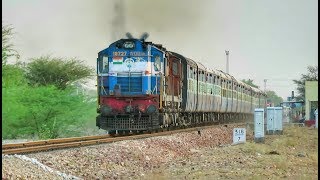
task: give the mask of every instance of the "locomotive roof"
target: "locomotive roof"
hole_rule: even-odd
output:
[[[180,54],[175,52],[169,51],[168,52],[170,53],[181,58],[185,59],[187,62],[189,64],[193,66],[198,66],[197,62]]]
[[[228,80],[232,80],[242,86],[243,86],[248,89],[252,89],[254,91],[262,94],[266,97],[266,93],[258,88],[253,87],[243,82],[238,80],[231,75],[221,70],[208,68],[201,63],[193,60],[182,55],[178,53],[170,51],[166,51],[181,59],[185,61],[192,66],[196,66],[200,69],[209,72],[207,73],[212,73],[223,78]],[[167,49],[163,47],[162,44],[156,44],[152,42],[148,42],[140,39],[132,38],[123,38],[111,43],[109,47],[116,44],[117,43],[125,41],[130,40],[138,41],[145,44],[149,44],[154,46],[162,50],[166,50]]]

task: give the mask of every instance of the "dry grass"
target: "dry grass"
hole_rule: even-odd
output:
[[[261,154],[259,158],[257,158],[257,164],[251,164],[254,166],[250,168],[257,168],[257,174],[262,174],[256,176],[257,179],[265,178],[265,173],[266,173],[275,178],[284,177],[291,179],[316,179],[317,175],[318,167],[318,133],[317,129],[305,127],[286,127],[284,131],[283,135],[271,135],[266,138],[266,142],[263,144],[259,144],[252,142],[247,143],[241,147],[245,154],[253,154],[257,153]],[[275,171],[270,170],[274,169]],[[263,167],[263,169],[259,168]]]
[[[157,172],[163,172],[154,174],[153,178],[158,179],[165,177],[164,179],[257,179],[255,180],[266,179],[318,179],[318,133],[317,129],[305,127],[285,127],[284,130],[283,135],[265,135],[265,143],[256,143],[249,139],[246,143],[232,146],[202,150],[196,157],[190,157],[190,162],[182,166],[178,164],[169,167],[165,165]],[[195,171],[191,170],[195,167]]]

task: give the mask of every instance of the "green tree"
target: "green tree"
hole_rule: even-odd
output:
[[[241,81],[253,87],[258,88],[260,87],[254,84],[252,79],[249,79],[247,80],[244,79]]]
[[[17,59],[19,58],[19,54],[18,53],[14,48],[14,44],[10,42],[13,36],[13,29],[12,27],[8,25],[3,25],[2,23],[2,67],[6,65],[9,58],[12,57],[16,57]]]
[[[73,134],[78,133],[75,128],[71,129],[70,127],[79,127],[90,119],[95,112],[95,102],[88,102],[85,97],[77,94],[73,88],[68,88],[64,90],[60,90],[53,86],[44,86],[36,87],[22,86],[19,88],[4,89],[2,102],[4,103],[2,110],[3,128],[2,137],[7,138],[26,137],[35,136],[41,139],[56,138],[60,136],[60,134]]]
[[[267,102],[270,103],[270,102],[274,104],[274,106],[280,106],[280,103],[283,102],[283,99],[277,95],[274,91],[268,90],[266,91],[267,97]]]
[[[94,70],[91,68],[83,64],[83,62],[75,58],[64,58],[45,56],[39,58],[35,58],[31,59],[31,62],[26,65],[26,76],[29,81],[30,85],[38,85],[42,86],[53,85],[61,89],[65,89],[69,84],[78,80],[84,79],[89,77],[93,75]]]
[[[86,130],[84,126],[89,123],[94,125],[94,121],[89,122],[96,114],[96,103],[87,100],[87,97],[77,93],[74,87],[67,85],[73,82],[92,75],[93,70],[83,64],[75,58],[68,59],[44,57],[37,58],[26,66],[18,63],[14,64],[7,63],[10,57],[19,57],[18,53],[11,42],[13,28],[9,26],[2,26],[2,138],[17,138],[35,136],[39,137],[40,139],[55,138],[59,136],[72,136],[84,134],[80,130]]]
[[[305,100],[305,81],[318,81],[318,67],[317,65],[315,66],[309,66],[307,67],[308,73],[306,74],[301,74],[301,78],[298,80],[293,80],[293,81],[297,86],[296,88],[298,92],[296,98],[298,100],[306,101]]]

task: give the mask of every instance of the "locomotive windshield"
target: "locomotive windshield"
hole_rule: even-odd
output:
[[[100,58],[98,62],[99,62],[99,73],[108,73],[109,71],[109,67],[108,56],[104,55],[102,56],[100,56]]]
[[[154,65],[154,70],[156,71],[160,71],[161,69],[161,60],[160,56],[156,56],[154,62],[155,60]]]

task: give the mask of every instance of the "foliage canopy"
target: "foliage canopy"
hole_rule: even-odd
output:
[[[17,58],[19,58],[19,54],[18,53],[14,48],[14,46],[12,42],[11,44],[11,40],[13,36],[13,29],[12,27],[8,25],[3,25],[2,23],[2,67],[6,65],[8,60],[8,58],[13,56]]]
[[[308,70],[307,74],[301,74],[301,78],[298,80],[293,80],[293,81],[297,86],[296,88],[298,92],[296,98],[298,100],[306,101],[305,100],[305,81],[318,81],[318,67],[317,65],[315,66],[308,66],[307,69]]]
[[[253,87],[258,88],[260,87],[254,84],[252,79],[249,79],[247,80],[244,79],[241,81]]]
[[[64,58],[45,56],[41,56],[43,57],[35,58],[31,59],[31,62],[26,65],[26,76],[29,81],[30,85],[38,85],[42,86],[53,85],[60,89],[66,89],[67,85],[73,82],[92,76],[94,71],[93,69],[85,65],[79,60],[75,58]]]
[[[267,97],[267,102],[270,103],[270,102],[274,104],[274,106],[280,106],[280,103],[283,102],[283,99],[277,95],[274,91],[268,90],[266,91]]]
[[[81,135],[88,130],[88,127],[83,127],[93,124],[96,113],[96,105],[95,101],[89,100],[88,97],[77,93],[77,89],[73,86],[69,86],[70,83],[88,77],[92,74],[93,70],[85,65],[80,61],[74,58],[52,58],[48,56],[38,58],[34,58],[32,62],[24,66],[18,63],[13,64],[8,62],[10,57],[15,57],[20,58],[11,41],[13,33],[13,28],[2,25],[2,137],[6,139],[11,138],[27,138],[34,137],[42,139]]]

